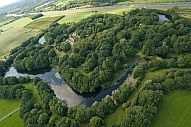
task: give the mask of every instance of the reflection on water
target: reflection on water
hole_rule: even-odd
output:
[[[109,88],[110,89],[103,90],[94,96],[90,97],[83,97],[74,92],[64,81],[61,77],[59,73],[52,69],[51,71],[41,74],[34,75],[28,74],[23,74],[18,72],[14,67],[10,67],[8,72],[5,75],[5,77],[15,77],[28,76],[32,78],[38,77],[49,84],[55,93],[58,98],[65,101],[68,105],[69,106],[74,106],[79,104],[83,104],[87,106],[89,106],[95,102],[95,101],[99,101],[103,98],[108,95],[111,95],[114,90],[118,88],[121,83],[127,78],[127,73],[124,73],[124,74],[119,81],[116,82],[113,87]]]
[[[163,22],[168,21],[170,20],[166,17],[166,15],[159,14],[159,22]]]
[[[85,98],[81,97],[83,96],[80,96],[73,91],[68,85],[64,83],[64,81],[59,74],[59,73],[53,70],[52,70],[49,72],[48,72],[41,74],[34,75],[28,74],[23,74],[18,72],[14,67],[10,67],[8,72],[5,75],[5,77],[19,77],[24,76],[24,77],[28,76],[32,78],[38,77],[44,81],[46,81],[51,87],[54,91],[57,97],[62,100],[65,100],[69,106],[72,106],[80,104],[85,101]]]
[[[46,41],[44,36],[42,36],[39,40],[39,44],[44,44]]]

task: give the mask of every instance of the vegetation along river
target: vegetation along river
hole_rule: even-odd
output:
[[[120,77],[114,84],[113,87],[112,87],[108,89],[102,90],[98,93],[90,97],[85,97],[78,94],[73,91],[64,81],[61,77],[59,73],[52,69],[51,71],[40,74],[35,75],[19,73],[14,67],[10,67],[8,71],[6,72],[5,77],[13,77],[30,76],[28,77],[33,78],[37,77],[44,81],[48,83],[54,91],[57,97],[62,100],[65,101],[68,105],[69,106],[74,106],[79,104],[83,104],[87,106],[88,106],[92,105],[95,101],[99,101],[100,100],[104,97],[112,94],[112,91],[116,90],[123,82],[128,76],[128,72],[124,72]]]

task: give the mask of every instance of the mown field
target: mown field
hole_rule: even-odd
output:
[[[0,28],[3,32],[0,33],[0,58],[4,58],[4,56],[8,55],[11,49],[12,49],[18,46],[25,41],[31,37],[36,35],[40,33],[43,30],[49,27],[50,24],[56,21],[61,17],[59,16],[54,16],[50,17],[43,17],[33,21],[33,20],[27,17],[23,18],[21,18],[9,24],[5,25],[1,27]]]
[[[6,119],[0,122],[0,127],[24,127],[24,125],[23,121],[20,117],[19,115],[19,111],[15,113]]]
[[[191,9],[178,9],[177,12],[178,13],[182,16],[187,18],[191,19]]]
[[[33,21],[29,18],[22,18],[20,19],[19,19],[9,24],[5,25],[1,27],[0,28],[3,32],[1,32],[0,37],[0,58],[2,58],[2,57],[7,55],[12,48],[19,46],[22,42],[26,40],[30,37],[36,35],[36,31],[35,33],[34,31],[25,29],[24,26],[28,24]]]
[[[33,29],[40,30],[44,30],[50,26],[53,22],[55,22],[61,18],[63,17],[61,16],[56,16],[52,17],[45,17],[37,19],[34,21],[25,26],[25,28],[35,30]]]
[[[92,8],[75,9],[67,10],[68,11],[63,11],[63,12],[65,15],[66,16],[62,18],[58,23],[62,24],[65,23],[77,22],[83,19],[93,15],[96,14],[103,14],[107,13],[112,14],[122,14],[123,11],[127,12],[135,8],[131,5],[130,6],[126,7],[128,6],[117,6],[101,7],[97,7],[92,9]]]
[[[190,1],[188,0],[129,0],[130,1],[128,2],[141,3],[162,3],[175,2],[181,2]],[[118,0],[122,2],[122,1],[125,2],[123,1],[128,1],[128,0]]]
[[[190,127],[191,123],[190,119],[191,117],[191,97],[191,92],[189,91],[174,91],[168,95],[163,97],[163,100],[160,106],[159,114],[158,115],[154,121],[152,127]]]
[[[23,124],[23,122],[19,115],[19,111],[16,112],[9,116],[7,116],[4,120],[3,117],[12,112],[15,110],[17,110],[20,106],[20,102],[17,100],[8,100],[0,99],[0,127],[21,127],[25,126]]]
[[[0,99],[0,119],[4,116],[6,115],[15,109],[19,108],[20,102],[17,100],[8,100]]]

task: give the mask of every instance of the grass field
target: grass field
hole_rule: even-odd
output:
[[[191,19],[191,9],[179,9],[178,8],[177,13],[184,17]]]
[[[175,2],[181,2],[190,1],[188,0],[130,0],[130,2],[139,3],[162,3]],[[118,0],[123,2],[125,1],[129,1],[127,0]]]
[[[191,92],[189,91],[174,91],[176,92],[172,92],[170,95],[164,96],[163,101],[160,106],[160,111],[158,115],[154,121],[152,127],[190,127],[191,123],[191,103]]]
[[[119,125],[121,122],[124,116],[126,111],[124,110],[126,109],[124,109],[120,106],[114,113],[106,117],[105,120],[106,127],[112,127],[112,125]]]
[[[15,109],[19,108],[20,102],[17,100],[8,100],[0,99],[0,118],[1,118],[9,113]]]
[[[36,31],[28,30],[30,29],[26,29],[23,27],[33,21],[29,18],[22,18],[20,19],[19,19],[9,24],[5,25],[1,27],[0,28],[4,32],[0,33],[0,58],[2,58],[2,57],[7,55],[11,49],[16,47],[20,45],[22,42],[26,40],[32,36],[36,35],[37,33]]]
[[[77,22],[92,15],[96,13],[92,12],[81,12],[79,13],[74,13],[66,16],[59,21],[57,22],[60,24],[66,23]]]
[[[17,100],[8,100],[0,99],[0,119],[2,118],[16,109],[18,109],[20,105],[20,102]],[[19,111],[16,112],[4,119],[5,120],[0,121],[0,127],[24,127],[23,122],[19,115]]]
[[[25,26],[25,28],[29,29],[33,29],[34,30],[35,29],[40,30],[44,30],[50,26],[53,22],[55,22],[61,18],[63,17],[61,16],[56,16],[52,17],[46,17],[40,18],[32,22]]]
[[[97,14],[106,14],[104,13],[113,14],[123,14],[121,13],[125,11],[127,12],[135,8],[131,5],[127,7],[128,6],[122,6],[118,5],[120,6],[112,6],[104,7],[88,8],[76,9],[72,9],[60,12],[60,13],[64,13],[65,14],[65,18],[64,16],[60,21],[57,22],[61,24],[66,23],[77,22],[92,15]],[[58,15],[59,12],[54,12]],[[53,11],[52,13],[54,13]]]
[[[40,98],[37,88],[31,83],[27,84],[25,86],[26,89],[32,92],[35,102],[36,101],[40,103]]]
[[[0,58],[2,58],[7,55],[9,54],[10,50],[18,46],[25,41],[31,37],[36,35],[40,33],[42,29],[43,30],[49,27],[49,25],[55,21],[56,21],[61,17],[49,17],[45,16],[47,17],[40,18],[36,20],[33,21],[32,19],[25,17],[26,18],[21,18],[13,22],[8,24],[1,27],[0,28],[0,29],[4,31],[0,33]]]
[[[21,119],[19,115],[19,111],[15,113],[6,119],[0,122],[0,127],[24,127],[24,123],[22,119]]]

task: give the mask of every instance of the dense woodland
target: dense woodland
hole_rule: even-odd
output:
[[[191,67],[191,22],[179,16],[171,11],[163,11],[143,9],[137,9],[121,16],[108,14],[96,15],[83,20],[78,23],[65,25],[54,24],[47,29],[44,34],[30,39],[17,48],[11,51],[11,54],[6,63],[1,61],[0,66],[0,73],[3,77],[8,65],[12,62],[18,71],[30,73],[39,73],[53,68],[57,70],[69,85],[77,92],[81,94],[88,93],[93,93],[100,89],[106,89],[115,84],[115,79],[119,78],[121,74],[127,71],[131,72],[133,70],[132,74],[134,81],[123,83],[111,96],[107,96],[99,102],[95,102],[92,106],[88,107],[81,105],[73,107],[68,107],[66,103],[59,100],[49,86],[45,83],[38,79],[32,80],[12,78],[0,78],[0,82],[1,98],[20,98],[22,102],[20,113],[27,127],[79,127],[84,124],[90,127],[105,127],[104,118],[108,115],[112,113],[120,106],[129,109],[125,116],[120,124],[112,126],[115,127],[150,127],[153,119],[158,112],[160,103],[163,96],[176,89],[186,89],[190,90],[191,82],[191,73],[189,68]],[[27,82],[32,83],[37,89],[41,100],[35,100],[33,94],[28,90],[22,84]],[[158,71],[162,69],[166,70],[164,75],[149,80],[145,80],[146,73]],[[170,21],[159,21],[159,14],[167,16]],[[44,36],[47,42],[44,44],[39,44],[38,41],[41,36]]]

